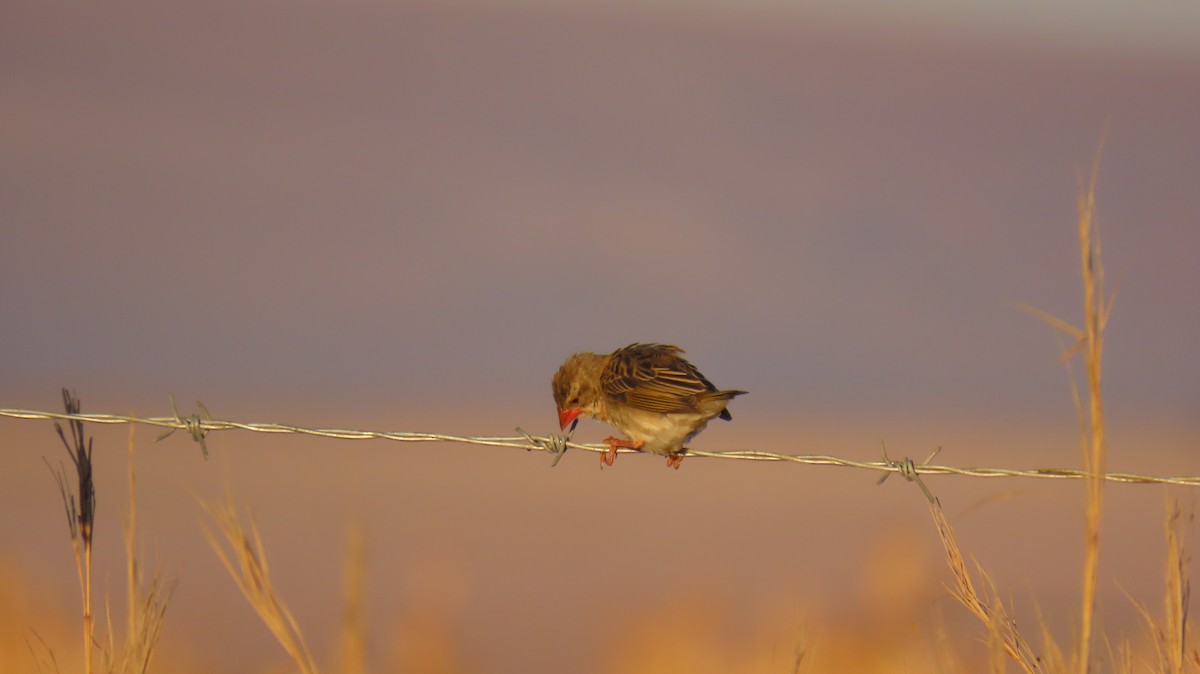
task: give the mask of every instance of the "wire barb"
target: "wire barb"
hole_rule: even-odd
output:
[[[888,456],[885,443],[881,441],[881,446],[884,462],[908,482],[915,482],[921,489],[931,504],[937,503],[936,499],[920,477],[919,467],[927,466],[941,451],[941,447],[936,448],[920,466],[914,463],[912,459],[906,456],[901,462],[894,461]],[[892,473],[888,472],[879,478],[876,485],[882,485]]]
[[[567,434],[556,434],[552,433],[545,437],[536,437],[529,434],[520,427],[515,428],[534,448],[552,453],[554,457],[550,467],[556,467],[565,454],[578,421],[576,418]]]
[[[200,445],[204,459],[208,458],[208,450],[206,445],[205,438],[209,431],[205,426],[205,421],[212,422],[212,416],[202,402],[196,401],[197,406],[203,414],[203,419],[198,413],[185,418],[181,416],[176,405],[173,394],[168,393],[169,401],[176,421],[179,425],[170,428],[156,437],[155,442],[160,441],[171,435],[177,430],[186,430],[192,438]]]

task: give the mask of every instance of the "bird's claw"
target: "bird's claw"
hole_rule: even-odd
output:
[[[610,466],[614,465],[616,454],[617,446],[614,444],[610,445],[609,449],[602,453],[600,459],[603,467],[605,465]]]
[[[644,444],[644,441],[633,441],[621,438],[610,436],[603,441],[609,445],[609,449],[601,454],[602,469],[604,465],[612,466],[615,460],[617,454],[618,448],[626,448],[636,450],[640,450]]]

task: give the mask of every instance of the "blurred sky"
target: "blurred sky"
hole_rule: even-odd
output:
[[[136,3],[104,8],[40,3],[15,6],[4,23],[3,158],[6,241],[0,260],[8,345],[2,380],[16,391],[52,390],[63,382],[100,394],[124,385],[121,401],[160,404],[164,391],[226,402],[299,395],[324,406],[372,401],[434,407],[545,400],[549,374],[567,353],[643,340],[679,342],[723,385],[752,390],[760,404],[841,409],[1042,408],[1066,399],[1049,332],[1007,303],[1019,299],[1075,320],[1078,294],[1073,226],[1077,169],[1086,169],[1107,122],[1110,133],[1099,185],[1099,223],[1119,297],[1111,338],[1109,379],[1114,400],[1150,412],[1190,416],[1200,399],[1194,345],[1200,320],[1186,300],[1200,285],[1196,254],[1200,48],[1186,55],[1059,48],[1014,29],[1009,45],[905,23],[854,31],[853,14],[825,26],[799,11],[723,12],[666,4],[651,10],[563,4],[412,4]]]
[[[1131,430],[1114,463],[1193,472],[1200,392],[1200,313],[1194,309],[1200,282],[1200,9],[1185,3],[908,3],[732,3],[464,2],[247,2],[9,3],[0,22],[0,335],[0,407],[55,408],[61,385],[77,388],[91,411],[166,413],[166,395],[205,401],[219,417],[489,435],[554,429],[549,378],[564,356],[581,349],[606,351],[633,341],[678,342],[716,384],[751,391],[732,408],[737,422],[702,435],[697,445],[714,450],[774,441],[769,450],[873,454],[879,436],[912,438],[918,455],[976,422],[976,430],[1051,423],[1074,429],[1070,395],[1051,329],[1012,306],[1021,300],[1078,323],[1080,299],[1075,223],[1076,184],[1108,129],[1098,184],[1098,224],[1116,303],[1107,343],[1105,383],[1113,423],[1167,433],[1175,443],[1151,448]],[[316,448],[292,469],[308,490],[321,474],[371,475],[371,464],[331,464]],[[979,456],[969,433],[948,463],[1030,461],[1027,450]],[[1069,435],[1054,464],[1077,460]],[[23,423],[0,420],[0,439]]]

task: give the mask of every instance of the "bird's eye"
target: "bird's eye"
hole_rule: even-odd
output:
[[[579,399],[576,395],[576,397],[572,397],[568,404],[569,408],[574,408],[579,406]]]

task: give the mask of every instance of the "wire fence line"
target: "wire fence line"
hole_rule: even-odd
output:
[[[204,415],[157,417],[141,417],[111,414],[50,412],[34,410],[0,408],[0,417],[33,420],[70,420],[107,425],[122,424],[137,424],[166,429],[157,439],[163,439],[177,430],[185,431],[207,452],[206,437],[211,431],[241,430],[259,433],[303,435],[348,440],[386,440],[402,442],[440,442],[513,448],[555,454],[555,465],[567,449],[598,453],[608,451],[608,444],[587,444],[570,441],[569,435],[533,436],[517,428],[518,436],[461,436],[433,433],[304,427],[278,423],[244,422],[212,419],[201,405]],[[986,478],[1014,477],[1058,479],[1081,479],[1087,475],[1084,470],[1068,468],[1013,469],[982,467],[959,467],[915,462],[911,459],[891,460],[884,449],[882,461],[862,461],[821,454],[787,454],[755,450],[709,451],[688,449],[687,456],[750,461],[768,461],[865,469],[885,473],[882,479],[895,472],[911,481],[930,475],[955,475]],[[1117,483],[1160,484],[1200,487],[1200,476],[1160,476],[1108,471],[1104,479]],[[638,453],[623,448],[620,453]]]

